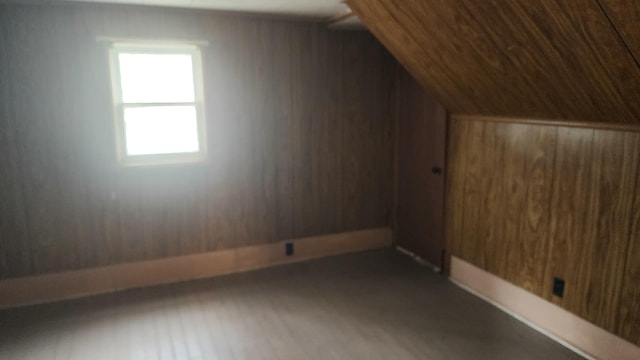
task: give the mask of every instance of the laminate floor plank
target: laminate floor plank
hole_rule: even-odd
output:
[[[273,287],[268,284],[260,284],[258,288],[262,295],[263,305],[261,311],[269,328],[269,332],[274,334],[273,339],[274,343],[280,354],[280,358],[285,360],[294,359],[311,359],[312,357],[307,348],[305,343],[301,343],[298,341],[292,341],[297,334],[294,330],[284,319],[282,308],[282,303],[278,301],[276,293],[281,291],[279,288]],[[258,308],[253,310],[257,312]]]
[[[530,360],[545,358],[563,360],[582,358],[485,302],[473,296],[405,256],[391,250],[380,250],[328,258],[191,282],[133,290],[63,302],[0,311],[0,360],[110,360],[203,360],[386,359],[455,359]]]
[[[215,298],[211,293],[199,291],[196,295],[195,300],[197,302],[199,311],[203,321],[205,322],[203,335],[208,337],[209,340],[213,347],[213,352],[208,355],[213,359],[223,359],[236,360],[229,344],[225,330],[216,311],[221,301],[220,299],[223,295],[216,291]]]
[[[163,293],[162,295],[165,300],[163,306],[164,310],[163,312],[166,318],[169,332],[174,352],[174,359],[200,359],[199,349],[191,348],[189,338],[185,332],[180,318],[180,314],[182,311],[184,296],[181,294],[177,296],[173,290],[163,286]]]

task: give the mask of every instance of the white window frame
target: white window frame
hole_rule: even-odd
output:
[[[158,42],[121,41],[112,43],[109,49],[109,54],[115,127],[117,156],[120,164],[127,166],[161,165],[202,162],[207,159],[207,143],[205,113],[204,92],[201,49],[196,45],[171,42],[164,43]],[[120,53],[167,54],[183,54],[191,56],[192,62],[195,102],[157,103],[124,103],[122,94],[121,77],[118,57]],[[198,142],[199,152],[138,155],[127,155],[124,115],[125,108],[152,106],[156,107],[186,106],[194,106],[196,111]]]

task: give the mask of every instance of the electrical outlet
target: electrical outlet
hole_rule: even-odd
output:
[[[553,293],[554,295],[562,298],[564,293],[564,289],[565,283],[564,279],[556,277],[554,277],[553,286]]]
[[[294,253],[294,244],[292,243],[286,243],[285,246],[285,252],[286,256],[292,256]]]

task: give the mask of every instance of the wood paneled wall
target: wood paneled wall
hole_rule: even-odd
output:
[[[467,0],[347,0],[349,5],[362,21],[385,45],[423,86],[431,88],[451,113],[615,123],[638,123],[640,118],[640,16],[640,3],[635,0],[499,0],[489,1]]]
[[[52,5],[0,5],[0,260],[0,279],[134,261],[160,258],[338,232],[388,226],[393,199],[394,79],[397,63],[369,33],[329,31],[319,24],[224,16],[216,13],[129,6]],[[207,164],[137,168],[121,168],[116,163],[106,44],[96,41],[101,36],[109,37],[206,40],[211,44],[203,49],[205,85],[210,152]]]
[[[447,233],[449,246],[453,254],[559,305],[605,329],[640,345],[640,261],[640,231],[640,132],[631,132],[490,121],[472,116],[455,116],[450,124],[447,214]],[[563,277],[566,282],[564,298],[552,296],[553,277]]]

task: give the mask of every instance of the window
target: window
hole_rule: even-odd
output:
[[[110,57],[113,91],[117,149],[120,162],[125,165],[152,165],[202,161],[206,156],[206,148],[201,56],[199,48],[194,45],[123,43],[113,43],[110,50]]]

